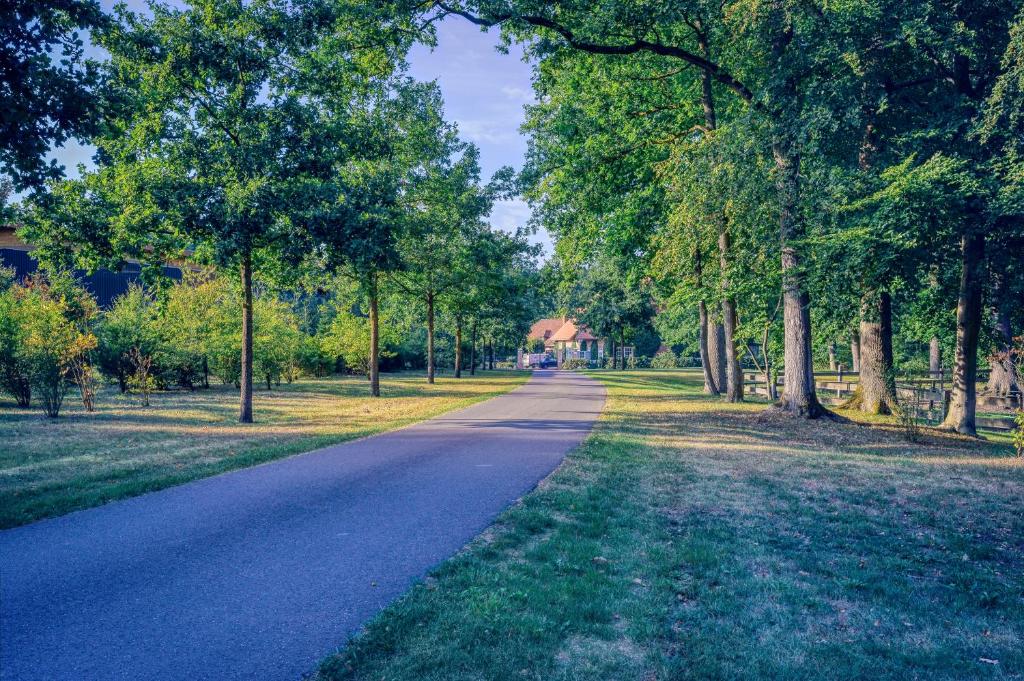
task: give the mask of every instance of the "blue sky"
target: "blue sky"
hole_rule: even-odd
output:
[[[498,53],[499,34],[496,29],[486,32],[458,17],[450,17],[438,26],[438,46],[432,50],[422,45],[416,46],[410,54],[410,75],[419,80],[436,80],[444,96],[447,118],[457,124],[463,139],[473,142],[480,148],[482,170],[486,179],[504,164],[520,170],[526,151],[526,138],[518,131],[524,117],[523,106],[533,101],[530,66],[522,60],[522,51],[513,45],[507,54]],[[512,200],[497,203],[489,219],[494,226],[509,230],[526,224],[531,212],[524,201]],[[75,144],[69,144],[55,152],[56,157],[73,176],[78,163],[88,163],[92,151]],[[534,235],[533,240],[544,245],[547,255],[553,250],[546,232]],[[135,10],[144,7],[143,0],[129,0],[127,4]],[[116,0],[100,0],[105,9],[111,10]]]

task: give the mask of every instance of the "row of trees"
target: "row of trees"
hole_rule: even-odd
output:
[[[79,182],[55,184],[39,194],[24,231],[52,261],[73,256],[94,266],[129,255],[156,263],[189,247],[193,257],[237,271],[242,287],[242,420],[251,420],[252,272],[344,274],[369,297],[371,321],[382,276],[424,301],[429,329],[437,296],[473,295],[466,274],[486,265],[488,249],[450,269],[448,257],[471,253],[490,200],[514,189],[508,172],[481,186],[472,153],[442,120],[436,90],[404,78],[404,54],[415,40],[430,42],[437,22],[451,16],[502,29],[506,39],[523,42],[536,67],[537,104],[529,110],[530,159],[517,184],[536,206],[536,220],[556,236],[558,264],[586,321],[619,341],[655,309],[664,336],[694,327],[708,391],[742,400],[741,353],[785,377],[780,408],[811,419],[828,413],[816,399],[814,356],[844,354],[861,370],[860,407],[883,412],[894,405],[895,352],[928,343],[935,367],[941,353],[953,360],[953,396],[946,427],[973,433],[978,356],[992,355],[993,389],[1013,388],[1002,358],[1022,320],[1024,215],[1024,47],[1020,0],[869,0],[859,3],[613,0],[600,6],[560,0],[400,0],[378,4],[335,0],[193,0],[177,10],[154,3],[148,15],[63,11],[64,24],[88,25],[110,61],[61,70],[38,80],[89,89],[94,107],[68,107],[78,118],[36,127],[57,137],[88,129],[97,148],[98,169]],[[29,150],[8,140],[24,186],[47,174]],[[60,46],[76,64],[74,41],[54,42],[51,33],[27,31],[23,42],[37,56]],[[69,0],[68,7],[95,8],[93,0]],[[19,18],[41,12],[22,0]]]
[[[48,269],[118,267],[125,258],[136,258],[153,271],[170,258],[205,264],[238,274],[238,375],[241,422],[252,422],[252,383],[257,373],[255,280],[261,277],[279,288],[315,290],[343,277],[365,303],[370,394],[378,396],[382,300],[391,291],[422,302],[425,310],[428,380],[433,382],[435,317],[440,309],[452,317],[457,336],[480,333],[496,340],[522,334],[534,254],[523,236],[493,232],[485,222],[494,200],[509,189],[509,170],[483,184],[475,148],[460,141],[454,126],[445,122],[437,86],[414,82],[405,76],[405,54],[420,30],[416,14],[339,0],[195,0],[172,7],[154,1],[144,14],[119,7],[114,16],[68,9],[98,9],[92,0],[73,0],[61,9],[21,8],[16,21],[54,21],[68,33],[75,24],[92,29],[92,38],[110,57],[101,63],[82,61],[80,50],[67,58],[81,73],[42,72],[89,96],[90,105],[62,135],[87,130],[87,140],[96,146],[95,167],[76,180],[55,180],[52,172],[14,173],[17,188],[36,190],[18,215],[22,234]]]
[[[153,390],[169,388],[192,389],[210,386],[212,380],[239,387],[241,380],[241,288],[236,281],[210,271],[189,274],[184,281],[150,292],[136,285],[114,300],[109,309],[100,311],[91,295],[67,275],[30,277],[17,283],[8,269],[0,280],[0,390],[13,396],[20,407],[29,407],[34,397],[48,416],[57,417],[68,389],[76,386],[88,411],[95,409],[98,379],[103,378],[116,384],[122,392],[136,392],[145,407]],[[352,283],[339,277],[330,288],[315,294],[277,291],[258,283],[253,300],[253,373],[267,388],[305,376],[323,377],[339,369],[371,377],[371,321],[366,312],[369,302]],[[478,364],[493,367],[494,347],[506,351],[508,319],[496,324],[487,308],[445,298],[437,301],[446,349],[444,360],[454,365],[456,377],[466,365],[474,373]],[[425,310],[418,300],[393,287],[379,299],[380,353],[384,365],[397,369],[427,366],[426,337],[422,322]],[[473,332],[463,340],[459,325],[469,321]],[[469,346],[468,362],[463,350]]]
[[[1012,375],[1004,364],[1014,332],[1024,326],[1024,79],[1024,18],[1019,1],[876,0],[839,4],[787,0],[659,3],[614,0],[595,12],[585,3],[520,0],[454,0],[429,3],[428,16],[457,15],[483,26],[500,26],[508,39],[522,41],[535,61],[538,104],[529,110],[530,157],[523,179],[541,222],[556,236],[559,264],[582,289],[620,290],[618,309],[609,315],[610,300],[581,296],[582,313],[627,329],[643,304],[642,290],[655,299],[664,336],[695,328],[708,391],[742,400],[741,359],[756,342],[766,353],[749,355],[767,370],[780,365],[785,379],[780,408],[807,418],[826,415],[815,393],[814,361],[852,340],[849,359],[861,372],[858,402],[864,411],[886,411],[894,407],[894,351],[931,348],[933,370],[942,351],[953,363],[952,400],[945,426],[973,434],[978,356],[992,356],[993,390],[1008,391]]]

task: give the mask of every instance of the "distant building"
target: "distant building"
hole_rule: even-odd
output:
[[[126,261],[119,271],[100,269],[90,275],[81,270],[74,270],[74,276],[95,298],[99,306],[104,309],[109,308],[115,299],[127,291],[132,284],[139,281],[141,277],[141,266],[138,262]],[[38,261],[30,255],[33,247],[19,238],[13,226],[0,226],[0,264],[14,269],[16,278],[21,280],[38,270]],[[180,280],[182,276],[182,266],[177,264],[169,264],[162,268],[164,275],[173,280]]]
[[[602,362],[606,355],[607,339],[596,337],[585,325],[579,325],[566,318],[546,318],[535,322],[527,336],[528,343],[542,339],[546,351],[554,356],[559,366],[567,359],[584,359],[596,362]]]

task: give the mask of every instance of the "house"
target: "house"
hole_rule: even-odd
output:
[[[565,318],[547,318],[535,322],[527,336],[528,343],[541,339],[544,343],[545,351],[553,355],[559,366],[567,359],[585,359],[597,362],[603,361],[606,353],[607,339],[597,337],[586,327]]]
[[[554,349],[554,342],[551,338],[565,323],[565,318],[547,318],[539,320],[533,324],[527,335],[528,345],[532,345],[535,340],[542,340],[544,343],[544,351],[553,353]]]

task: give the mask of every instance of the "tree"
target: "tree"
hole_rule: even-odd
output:
[[[581,277],[579,285],[571,299],[570,309],[579,310],[576,316],[578,323],[586,326],[599,336],[605,336],[612,340],[613,346],[617,340],[620,348],[625,346],[627,336],[649,323],[653,314],[649,293],[635,282],[629,281],[628,275],[616,261],[607,258],[599,260],[588,268]],[[625,370],[625,356],[617,366]],[[613,350],[613,367],[618,357]]]
[[[287,219],[296,177],[321,170],[322,120],[310,102],[319,94],[309,84],[334,68],[351,77],[339,55],[361,39],[351,13],[359,8],[343,3],[192,0],[179,9],[153,3],[150,18],[118,8],[118,21],[98,34],[100,44],[111,53],[105,97],[110,111],[97,138],[99,169],[66,193],[96,210],[96,221],[77,219],[67,226],[56,220],[40,220],[26,235],[54,257],[68,240],[86,246],[74,255],[80,260],[112,262],[129,255],[154,264],[181,255],[186,246],[194,248],[191,257],[237,271],[241,284],[240,422],[252,422],[253,340],[253,270],[277,258],[296,225]]]
[[[369,100],[360,107],[331,95],[326,99],[325,112],[329,159],[322,174],[314,176],[298,188],[292,203],[298,207],[293,219],[305,225],[304,240],[291,240],[289,249],[295,262],[306,261],[321,276],[343,275],[357,284],[366,298],[369,317],[368,373],[371,396],[379,397],[380,300],[385,277],[402,266],[399,245],[413,223],[422,168],[445,149],[447,130],[441,115],[441,99],[436,87],[382,78],[365,87],[361,94]],[[364,148],[358,154],[351,148],[360,139]],[[358,124],[352,125],[353,116],[358,118]]]
[[[403,235],[399,246],[402,257],[402,266],[391,278],[401,290],[422,302],[426,311],[427,343],[427,382],[433,384],[435,371],[435,324],[437,307],[442,297],[465,286],[476,270],[476,250],[481,234],[486,230],[480,219],[489,212],[492,203],[490,192],[480,184],[478,152],[474,146],[459,143],[450,131],[444,152],[425,166],[423,175],[409,204],[416,211],[411,218],[411,227]]]
[[[59,146],[69,139],[88,139],[98,119],[96,88],[99,82],[98,64],[84,58],[84,46],[78,32],[103,28],[106,18],[96,0],[10,0],[0,5],[0,89],[4,94],[4,104],[0,111],[0,168],[16,189],[40,189],[48,179],[59,177],[63,171],[55,160],[47,160],[46,155],[54,145]],[[0,202],[1,210],[7,202]]]
[[[775,163],[776,190],[783,289],[786,350],[785,389],[780,406],[788,412],[814,418],[826,413],[816,397],[811,358],[810,304],[800,250],[805,233],[800,180],[801,142],[806,136],[806,126],[799,116],[805,104],[801,99],[807,74],[819,75],[810,62],[820,55],[810,52],[802,32],[819,30],[812,9],[779,1],[759,5],[746,22],[716,22],[714,43],[729,48],[717,62],[700,55],[699,30],[691,15],[694,8],[679,4],[661,5],[624,0],[616,3],[614,11],[594,12],[570,2],[535,3],[506,0],[479,0],[472,2],[435,2],[429,9],[445,14],[456,14],[482,26],[501,25],[510,38],[531,41],[536,55],[554,62],[567,50],[612,56],[660,57],[677,68],[662,68],[663,73],[694,68],[707,73],[715,84],[729,90],[761,117]]]

